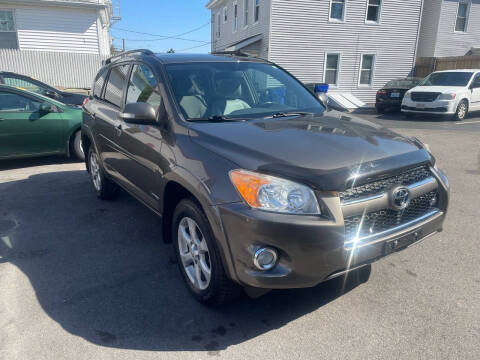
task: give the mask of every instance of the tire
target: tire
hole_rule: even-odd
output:
[[[191,199],[183,199],[175,208],[172,224],[172,239],[180,271],[189,290],[196,300],[207,306],[217,307],[230,302],[236,298],[241,292],[240,286],[228,278],[224,269],[219,249],[214,238],[209,222],[203,211],[197,203]]]
[[[72,137],[73,141],[71,143],[71,154],[75,156],[79,160],[83,161],[85,160],[85,156],[82,145],[81,135],[81,131],[79,129]]]
[[[458,104],[457,109],[455,115],[453,116],[453,120],[457,121],[461,121],[465,119],[468,115],[469,107],[468,102],[467,100],[463,100]]]
[[[100,162],[97,154],[94,150],[93,146],[90,146],[88,157],[88,166],[91,182],[97,197],[103,200],[109,200],[115,197],[118,193],[118,187],[110,180],[106,177],[100,164]]]

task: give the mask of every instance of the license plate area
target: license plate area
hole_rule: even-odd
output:
[[[417,230],[417,231],[410,233],[396,239],[385,242],[384,251],[385,255],[394,252],[400,251],[406,248],[414,243],[418,241],[423,238],[423,233],[421,230]]]
[[[390,98],[398,98],[400,97],[400,93],[396,92],[392,92],[390,96],[392,97]]]
[[[425,109],[426,105],[424,104],[416,104],[416,107],[419,109]]]

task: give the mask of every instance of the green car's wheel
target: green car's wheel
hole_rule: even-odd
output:
[[[71,152],[74,156],[80,160],[84,161],[85,160],[85,156],[82,145],[81,136],[81,132],[79,129],[72,137],[73,141],[71,143]]]

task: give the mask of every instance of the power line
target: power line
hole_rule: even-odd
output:
[[[138,39],[132,40],[130,41],[155,41],[171,39],[175,39],[191,41],[200,41],[198,40],[192,40],[188,39],[180,38],[181,36],[189,34],[199,30],[207,26],[211,23],[209,20],[208,22],[198,27],[183,33],[175,35],[169,36],[140,32],[132,30],[121,28],[111,28],[111,30],[117,30],[132,33],[143,35],[158,37],[158,39],[142,40]]]
[[[201,40],[191,39],[176,37],[167,37],[169,38],[151,39],[137,39],[121,38],[127,41],[138,42],[144,42],[157,41],[161,41],[169,39],[179,40],[192,42],[205,43],[203,44],[211,43],[206,41]],[[111,29],[114,30],[116,29]]]
[[[192,47],[186,48],[184,49],[176,50],[176,52],[182,52],[198,48],[211,44],[211,42],[209,43],[200,45]]]

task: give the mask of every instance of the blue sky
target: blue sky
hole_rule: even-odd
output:
[[[207,24],[210,20],[210,11],[204,7],[208,0],[121,0],[121,12],[122,20],[117,23],[110,29],[116,48],[122,48],[122,38],[126,39],[126,49],[147,48],[157,52],[164,52],[172,48],[177,51],[189,48],[196,47],[185,52],[206,53],[210,51],[210,45],[200,46],[206,42],[210,42],[210,28]],[[188,34],[178,37],[197,41],[189,41],[177,39],[171,39],[157,40],[165,37],[178,35],[203,26],[203,28]],[[139,33],[145,33],[161,36],[151,36]],[[123,31],[119,29],[134,31],[138,33]]]

